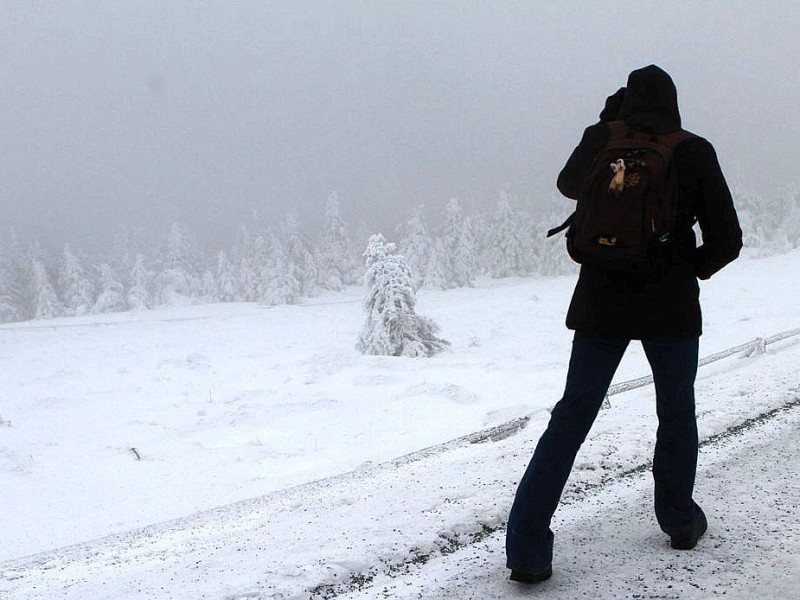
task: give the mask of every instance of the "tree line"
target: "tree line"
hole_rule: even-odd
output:
[[[13,232],[0,239],[0,322],[7,322],[144,309],[183,303],[216,302],[257,302],[271,305],[296,303],[325,291],[336,291],[365,280],[365,250],[372,232],[352,237],[336,192],[325,201],[323,226],[314,240],[305,232],[297,214],[291,213],[274,226],[255,228],[242,223],[231,248],[204,256],[185,227],[173,223],[163,243],[157,248],[142,247],[124,233],[116,237],[106,257],[89,257],[67,245],[57,257],[47,252],[37,243],[22,244]],[[437,224],[428,224],[423,207],[410,208],[404,221],[393,231],[397,254],[404,256],[414,289],[447,289],[474,285],[477,278],[559,274],[573,272],[576,266],[568,259],[561,239],[545,239],[545,230],[561,222],[572,207],[562,199],[554,200],[549,207],[538,211],[521,210],[517,199],[501,192],[493,212],[466,211],[459,200],[451,197],[440,210]],[[800,194],[789,187],[768,197],[739,189],[735,197],[747,247],[758,248],[761,254],[787,251],[800,245]]]

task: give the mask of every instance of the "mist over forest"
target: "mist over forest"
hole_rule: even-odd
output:
[[[542,233],[569,212],[570,204],[555,192],[555,177],[586,126],[595,121],[606,96],[623,85],[629,71],[653,62],[665,68],[676,82],[684,127],[711,140],[736,198],[747,245],[767,254],[798,245],[797,141],[799,137],[800,5],[794,2],[703,2],[546,3],[542,2],[266,2],[206,3],[178,0],[101,4],[25,2],[6,3],[0,29],[0,269],[5,321],[156,305],[181,299],[287,301],[356,281],[362,268],[361,255],[370,234],[380,232],[409,254],[409,223],[416,221],[425,231],[417,272],[421,286],[438,240],[446,267],[469,245],[471,277],[560,272],[570,268],[557,241],[544,242]],[[316,272],[315,282],[285,282],[294,292],[267,293],[265,284],[247,280],[250,267],[266,280],[283,270]],[[220,293],[220,252],[236,271],[237,292]],[[467,243],[452,246],[452,198],[457,199]],[[49,281],[57,309],[35,308],[33,289],[46,289]],[[135,278],[146,278],[148,300],[130,300]],[[452,273],[428,288],[461,285]],[[83,287],[83,300],[66,299],[68,286]],[[190,265],[185,273],[175,271],[180,260]],[[515,226],[503,230],[510,214]]]

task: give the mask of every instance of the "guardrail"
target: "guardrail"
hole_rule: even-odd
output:
[[[767,346],[791,337],[800,335],[800,329],[794,329],[763,338],[757,338],[751,341],[716,353],[700,359],[698,363],[700,367],[735,355],[742,354],[749,356],[753,356],[763,354],[766,350]],[[649,375],[610,386],[603,406],[606,408],[610,407],[610,396],[648,385],[653,382],[653,376]]]

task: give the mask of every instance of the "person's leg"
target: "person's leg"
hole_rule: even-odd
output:
[[[670,536],[679,536],[699,527],[700,520],[705,530],[705,518],[700,507],[693,501],[693,495],[698,453],[698,435],[695,410],[694,383],[698,365],[698,339],[674,341],[659,341],[647,340],[642,342],[648,360],[651,366],[655,383],[658,425],[653,465],[655,513],[661,529]]]
[[[508,521],[506,544],[507,568],[524,572],[536,572],[548,567],[552,558],[553,533],[550,529],[550,523],[578,451],[593,424],[611,381],[630,340],[619,338],[591,336],[577,332],[574,337],[564,395],[554,408],[547,428],[540,439],[527,469],[518,487]]]

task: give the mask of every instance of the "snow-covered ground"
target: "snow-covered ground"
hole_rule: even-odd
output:
[[[501,529],[518,479],[562,389],[571,336],[562,321],[575,276],[485,281],[473,289],[418,293],[418,312],[437,321],[452,350],[429,359],[360,356],[353,348],[363,320],[361,289],[326,295],[298,306],[213,305],[4,325],[0,329],[0,598],[304,598],[351,594],[355,597],[513,597],[521,591],[506,581]],[[646,466],[655,432],[652,389],[645,388],[612,397],[580,455],[559,518],[554,578],[543,587],[556,597],[739,597],[743,581],[759,577],[769,597],[789,598],[800,580],[797,457],[800,342],[795,337],[772,345],[764,355],[730,358],[702,368],[698,380],[698,416],[704,439],[730,430],[737,435],[704,445],[697,495],[710,517],[710,533],[694,553],[671,552],[651,515]],[[708,355],[757,338],[800,327],[800,252],[762,259],[742,258],[702,286],[705,326],[700,355]],[[525,415],[529,426],[502,440],[478,444],[461,443],[393,459]],[[615,379],[626,380],[649,372],[639,345],[633,344]],[[738,431],[737,424],[776,409],[775,416]]]

